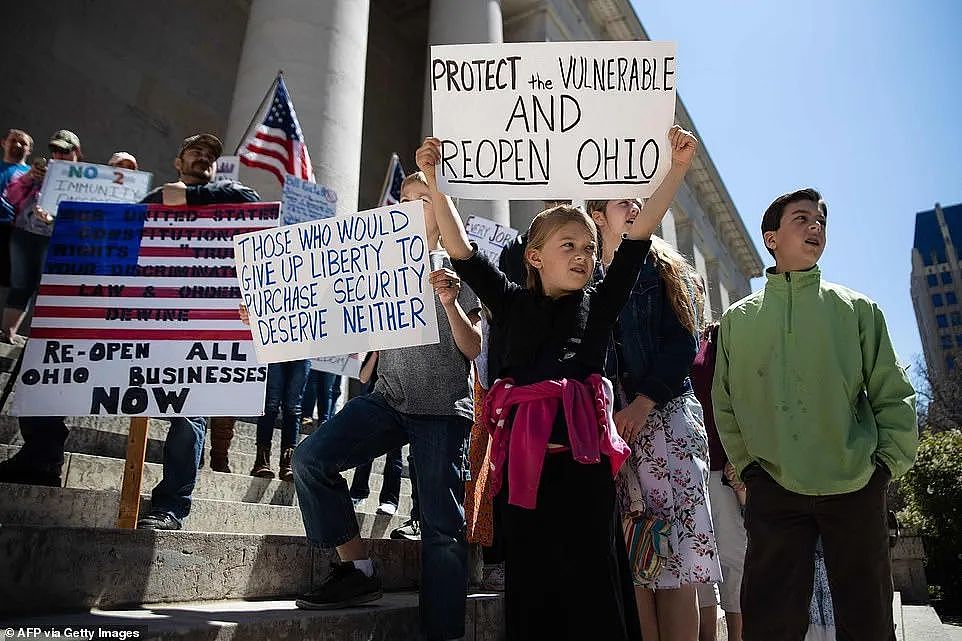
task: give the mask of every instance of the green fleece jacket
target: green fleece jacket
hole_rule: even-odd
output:
[[[739,476],[750,463],[757,462],[784,488],[804,495],[830,495],[855,491],[866,485],[880,461],[896,477],[906,472],[914,462],[918,444],[914,390],[897,361],[881,311],[873,301],[850,289],[822,280],[817,266],[807,271],[776,274],[769,269],[765,288],[734,304],[722,317],[712,394],[715,419],[720,439]]]

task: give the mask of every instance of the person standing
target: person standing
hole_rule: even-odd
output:
[[[855,641],[894,639],[886,499],[889,480],[905,473],[914,463],[918,446],[914,391],[897,359],[879,305],[858,292],[824,280],[817,264],[826,246],[827,207],[816,189],[806,188],[778,196],[765,211],[761,227],[765,245],[776,261],[767,271],[765,288],[730,306],[721,319],[712,396],[718,432],[735,471],[747,486],[746,525],[748,540],[742,588],[743,638],[747,641],[802,641],[808,628],[817,541],[821,538],[839,638]]]

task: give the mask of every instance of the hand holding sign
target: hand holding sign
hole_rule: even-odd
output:
[[[436,167],[441,158],[441,152],[440,150],[441,140],[435,137],[427,137],[416,152],[415,157],[416,163],[418,167],[425,175],[430,186],[436,185]]]
[[[455,303],[460,292],[460,279],[456,273],[452,270],[447,268],[443,268],[430,273],[429,282],[435,290],[441,303],[445,307],[449,307]]]

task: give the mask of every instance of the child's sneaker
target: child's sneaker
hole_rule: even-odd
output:
[[[333,563],[331,572],[322,585],[303,596],[296,601],[296,607],[303,609],[314,609],[318,610],[342,608],[366,603],[380,599],[383,595],[382,583],[376,572],[372,577],[367,576],[351,562]]]

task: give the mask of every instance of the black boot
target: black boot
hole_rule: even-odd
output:
[[[274,474],[269,465],[270,458],[271,446],[269,445],[264,446],[258,445],[254,464],[251,475],[256,477],[274,479]]]

